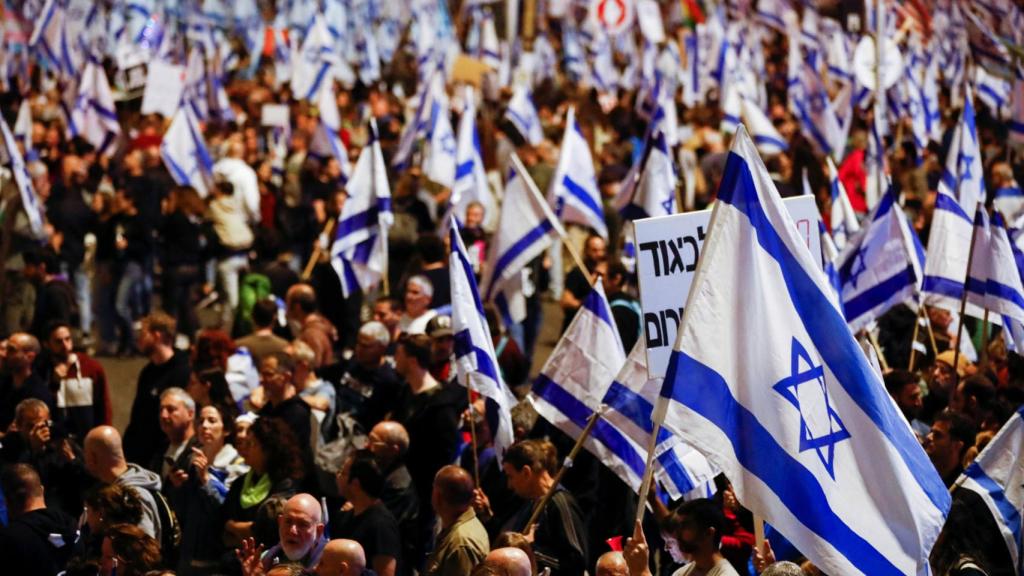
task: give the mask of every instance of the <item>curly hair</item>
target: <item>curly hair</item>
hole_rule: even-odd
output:
[[[250,435],[258,442],[264,453],[266,461],[265,466],[266,471],[275,482],[288,478],[299,480],[305,476],[305,470],[301,455],[301,450],[294,431],[286,425],[284,421],[278,418],[267,417],[258,419],[250,428]]]
[[[161,550],[158,542],[137,526],[129,524],[118,524],[110,526],[106,531],[104,536],[110,540],[113,552],[120,561],[118,565],[118,575],[123,576],[140,576],[160,566],[161,560]]]
[[[96,486],[85,494],[84,501],[87,506],[97,511],[104,526],[109,526],[117,524],[130,524],[135,525],[141,522],[143,515],[143,505],[134,488],[129,487],[118,484]]]

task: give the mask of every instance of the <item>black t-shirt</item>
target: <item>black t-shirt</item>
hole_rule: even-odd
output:
[[[397,574],[405,574],[402,553],[402,543],[397,522],[382,502],[377,502],[358,516],[351,510],[339,512],[331,527],[331,539],[341,538],[355,540],[362,545],[368,565],[372,565],[373,559],[378,556],[392,557],[396,559],[398,565]]]
[[[373,368],[368,368],[351,360],[345,360],[324,368],[318,373],[322,378],[334,384],[336,391],[336,406],[338,414],[349,413],[357,420],[364,430],[368,431],[385,417],[396,405],[402,389],[404,385],[395,370],[388,364]]]
[[[297,395],[296,395],[275,406],[268,403],[258,412],[261,417],[273,417],[280,418],[295,433],[297,441],[303,453],[303,462],[308,465],[312,462],[311,411],[310,406]]]
[[[420,272],[431,281],[433,292],[430,308],[434,309],[451,304],[450,274],[447,266]]]
[[[136,393],[132,406],[129,424],[124,435],[124,452],[128,462],[147,463],[153,460],[154,455],[162,453],[166,446],[166,439],[159,426],[159,397],[162,392],[172,387],[186,388],[190,378],[191,370],[188,357],[184,351],[175,350],[174,354],[167,362],[157,365],[150,362],[140,372]]]
[[[583,273],[578,267],[574,267],[565,277],[564,288],[574,295],[576,299],[582,301],[589,293],[592,287]],[[562,332],[564,332],[575,316],[578,308],[564,308]]]

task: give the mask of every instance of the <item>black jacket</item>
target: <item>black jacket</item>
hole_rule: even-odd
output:
[[[3,560],[4,572],[9,574],[51,576],[63,571],[72,553],[78,534],[75,520],[58,510],[43,509],[34,511],[13,519],[7,527],[0,530],[0,556]]]

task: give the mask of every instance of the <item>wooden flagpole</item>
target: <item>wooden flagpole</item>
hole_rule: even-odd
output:
[[[964,320],[966,309],[968,290],[968,283],[973,262],[974,250],[977,238],[977,227],[973,225],[974,220],[972,218],[972,233],[967,263],[967,268],[963,285],[963,292],[960,303],[957,335],[955,343],[954,360],[953,368],[955,376],[953,387],[959,386],[960,376],[958,368],[961,351],[961,339],[963,335],[964,327]],[[978,210],[985,209],[980,205],[975,208],[975,216]]]
[[[323,251],[323,249],[319,238],[325,234],[330,244],[330,238],[335,226],[335,220],[331,217],[327,222],[321,234],[317,238],[313,251],[303,271],[301,278],[304,282],[309,279]]]
[[[913,371],[916,353],[916,346],[919,333],[922,311],[923,313],[923,306],[919,306],[918,311],[915,317],[915,324],[911,344],[910,356],[907,371]]]

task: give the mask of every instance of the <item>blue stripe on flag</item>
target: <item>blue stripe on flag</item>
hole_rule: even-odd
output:
[[[567,174],[563,179],[563,184],[569,192],[578,202],[587,208],[599,221],[603,221],[603,209],[596,202],[593,197],[588,194],[586,190],[578,184]]]
[[[1024,295],[1011,287],[991,279],[987,279],[986,285],[986,293],[996,296],[998,298],[1011,302],[1024,310]]]
[[[755,144],[762,145],[762,144],[774,146],[778,148],[782,151],[786,151],[788,148],[788,144],[782,140],[770,136],[762,135],[755,135],[753,137]]]
[[[811,340],[839,384],[870,420],[884,433],[924,492],[937,508],[947,512],[951,497],[915,438],[905,426],[905,419],[899,414],[884,387],[870,385],[877,379],[853,337],[835,337],[850,332],[846,322],[796,257],[792,254],[764,212],[750,169],[743,158],[730,151],[718,199],[733,206],[747,216],[761,246],[780,265],[791,302]]]
[[[902,273],[898,273],[849,300],[845,300],[843,305],[847,320],[853,320],[868,313],[876,307],[885,303],[898,291],[914,284],[914,273],[912,267],[908,267]]]
[[[553,229],[551,222],[546,218],[536,226],[530,230],[522,237],[510,246],[508,250],[499,257],[496,263],[491,277],[493,280],[491,285],[494,286],[494,281],[501,278],[502,274],[512,261],[525,251],[532,244],[536,242]]]
[[[487,353],[482,349],[474,344],[470,334],[470,330],[466,329],[454,335],[454,352],[456,357],[460,358],[469,354],[473,354],[476,360],[476,371],[497,382],[499,379],[497,367],[491,361]]]
[[[975,461],[964,471],[964,475],[972,479],[987,492],[989,497],[995,505],[1001,517],[1001,523],[1013,533],[1015,542],[1021,543],[1021,518],[1020,513],[1014,505],[1007,498],[1003,488],[990,477],[985,472]]]
[[[681,494],[685,494],[696,488],[696,485],[688,472],[672,450],[667,450],[656,458],[658,462]]]
[[[964,283],[939,276],[924,275],[922,286],[922,291],[930,293],[937,294],[957,299],[961,298],[963,294]]]
[[[606,301],[600,295],[596,289],[592,289],[582,303],[582,308],[587,309],[611,327],[612,330],[617,332],[616,326],[611,316],[610,310],[604,304]]]
[[[455,180],[459,180],[463,178],[472,174],[474,165],[474,160],[469,160],[464,162],[457,165],[455,175]]]
[[[943,210],[953,214],[961,218],[970,223],[972,223],[972,219],[968,216],[959,203],[952,197],[946,194],[940,193],[936,196],[935,209],[938,210]]]
[[[618,412],[638,427],[650,435],[653,431],[653,423],[651,418],[654,406],[644,397],[617,381],[613,381],[603,399],[604,403]],[[664,428],[659,428],[658,443],[662,443],[670,439],[672,433]]]
[[[585,427],[588,419],[593,411],[576,397],[568,392],[559,384],[543,374],[539,374],[533,385],[532,392],[550,404],[569,419],[581,429]],[[601,443],[630,468],[633,473],[640,477],[644,476],[645,461],[623,434],[606,420],[599,418],[591,431],[591,438]]]

